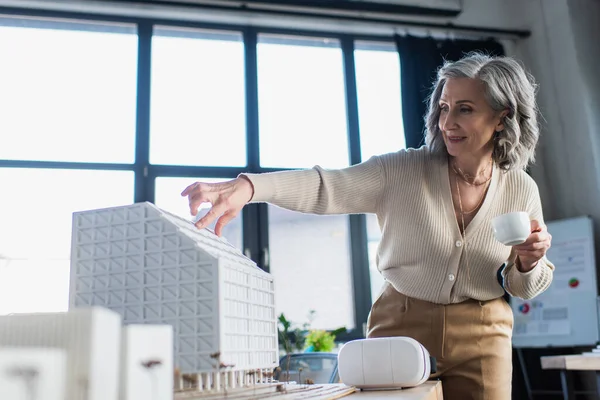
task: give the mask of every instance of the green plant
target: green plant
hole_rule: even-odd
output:
[[[306,337],[307,333],[310,329],[313,322],[316,317],[316,312],[314,309],[310,309],[307,317],[308,321],[302,324],[302,329],[296,327],[293,331],[294,344],[295,350],[299,352],[303,351],[306,347]]]
[[[289,330],[291,326],[291,322],[286,319],[285,314],[281,313],[278,318],[279,324],[281,327],[281,329],[278,329],[279,341],[283,347],[285,352],[288,354],[292,352],[292,345],[290,337],[290,333]]]
[[[329,332],[322,330],[312,330],[311,326],[316,317],[316,311],[311,309],[308,314],[306,322],[302,324],[301,328],[297,327],[293,328],[292,322],[288,320],[282,312],[278,318],[279,325],[278,329],[279,341],[287,355],[295,351],[300,352],[304,350],[319,352],[329,352],[335,348],[335,338],[340,334],[346,332],[346,328],[342,327]]]
[[[280,326],[281,324],[282,329],[278,329],[279,339],[280,342],[283,346],[286,353],[286,380],[289,380],[289,371],[291,358],[292,346],[289,333],[289,330],[291,326],[291,322],[286,319],[285,315],[282,312],[278,318]]]
[[[311,330],[308,334],[306,338],[306,346],[312,348],[312,351],[317,352],[331,352],[335,347],[335,336],[331,333],[324,330]]]
[[[294,352],[301,352],[305,347],[306,335],[315,317],[316,311],[310,309],[307,322],[303,323],[301,328],[297,327],[293,328],[292,322],[288,320],[282,312],[278,318],[279,325],[278,329],[279,341],[287,354]]]
[[[347,329],[345,327],[341,327],[336,329],[335,329],[331,331],[331,333],[336,339],[338,335],[343,334],[347,332]]]

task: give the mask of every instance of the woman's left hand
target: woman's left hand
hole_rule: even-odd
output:
[[[550,247],[552,237],[545,226],[536,220],[531,220],[531,233],[524,243],[514,246],[517,256],[517,268],[522,272],[527,272],[531,270],[536,266],[538,261],[543,258]]]

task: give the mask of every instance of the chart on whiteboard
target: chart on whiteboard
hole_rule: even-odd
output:
[[[561,241],[553,241],[552,246],[548,252],[547,257],[553,262],[556,267],[552,284],[545,292],[530,300],[525,300],[513,298],[512,304],[514,313],[514,336],[532,336],[569,335],[572,329],[569,314],[569,299],[575,294],[595,291],[595,280],[589,279],[590,273],[589,268],[594,266],[592,241],[588,236],[579,238],[571,238]]]

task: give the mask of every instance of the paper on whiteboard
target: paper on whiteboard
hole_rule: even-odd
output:
[[[552,246],[549,250],[547,255],[548,259],[552,261],[555,266],[553,282],[547,290],[548,293],[558,291],[560,295],[566,295],[584,292],[596,292],[596,280],[588,278],[595,275],[595,266],[593,260],[593,244],[591,238],[587,237],[577,237],[569,239],[557,240],[553,241]],[[562,293],[563,290],[569,290],[569,293]]]
[[[583,237],[581,238],[576,238],[560,241],[554,241],[548,252],[548,256],[557,267],[556,273],[561,274],[566,273],[581,272],[585,270],[587,266],[592,265],[591,260],[591,254],[590,247],[591,243],[590,238]]]
[[[572,332],[569,317],[569,309],[568,298],[564,296],[552,297],[543,294],[532,300],[525,300],[517,299],[513,307],[514,312],[514,325],[513,336],[537,336],[560,335],[568,335]]]
[[[587,279],[589,266],[593,264],[591,260],[592,254],[592,243],[589,237],[577,237],[564,240],[558,240],[554,241],[548,253],[548,257],[555,265],[553,282],[547,290],[532,300],[513,299],[514,325],[513,336],[554,336],[571,334],[571,324],[569,316],[569,300],[573,294],[595,290],[595,281]]]

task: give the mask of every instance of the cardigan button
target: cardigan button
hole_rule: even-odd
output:
[[[454,281],[455,279],[455,275],[451,273],[451,274],[448,275],[449,282],[450,281]]]
[[[462,242],[459,240],[460,241],[456,241],[455,245],[457,246],[455,247],[460,247],[462,246]]]

